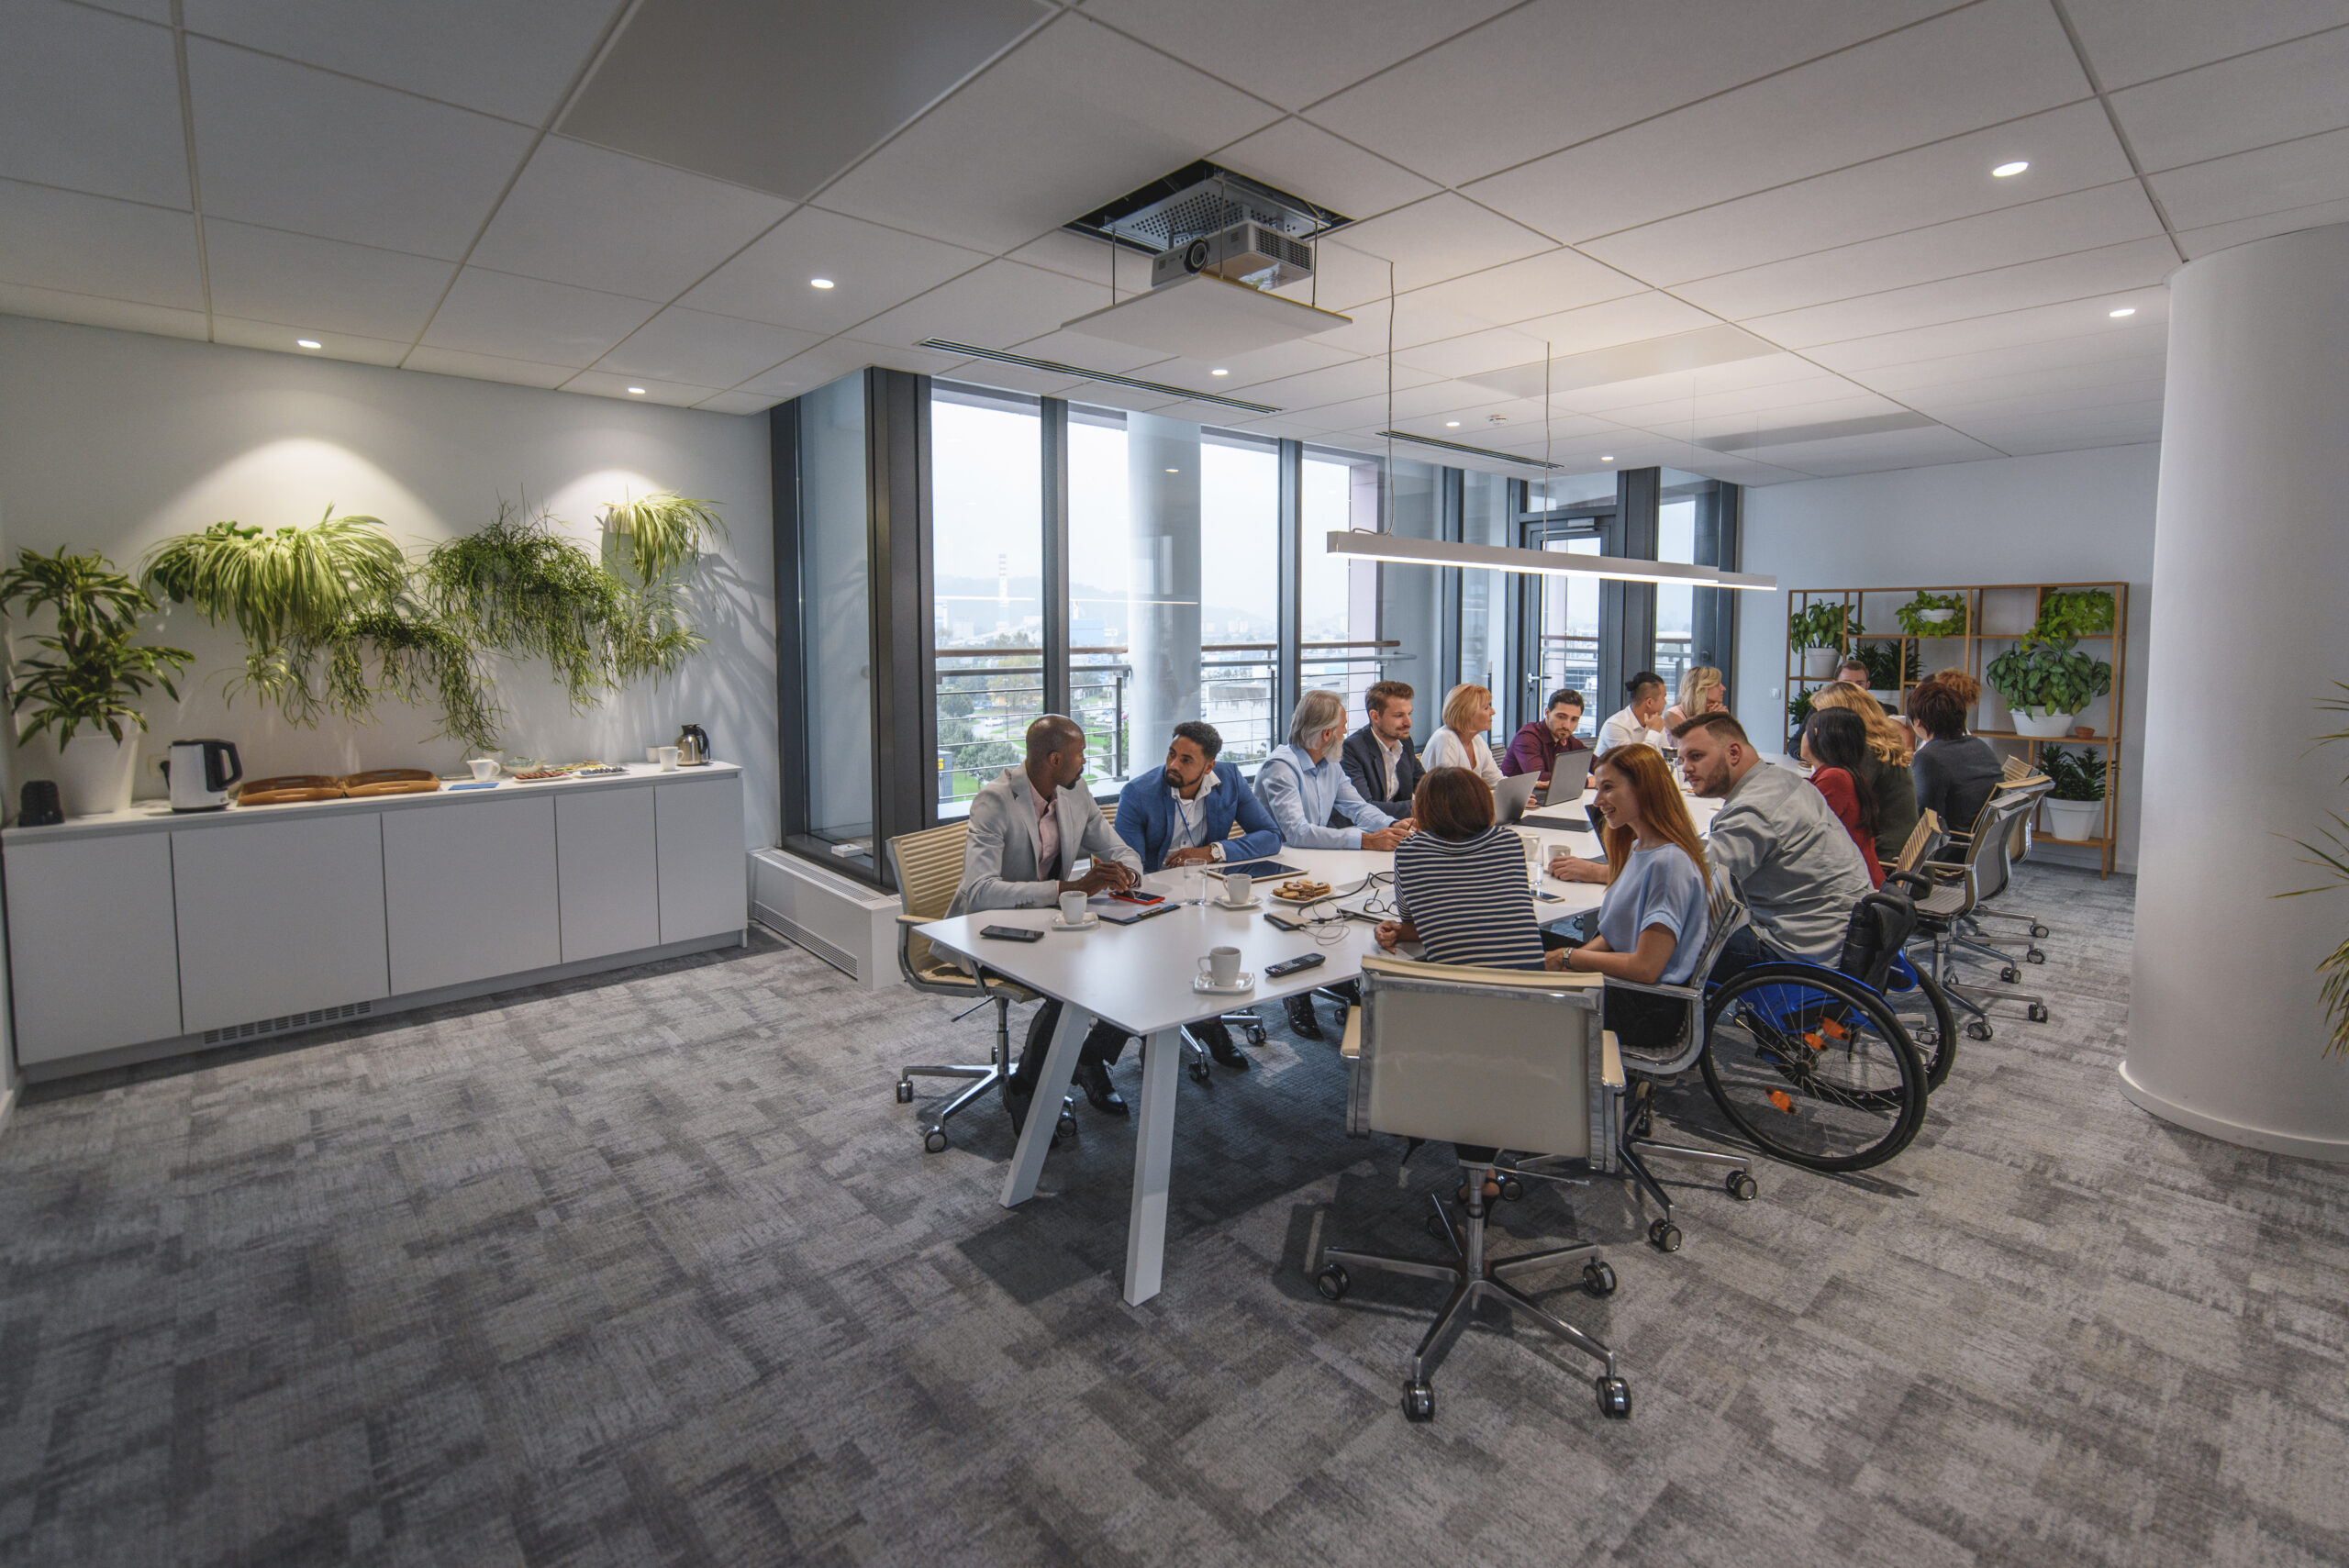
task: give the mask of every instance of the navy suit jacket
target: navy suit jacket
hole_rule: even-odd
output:
[[[1341,765],[1360,796],[1398,820],[1411,816],[1411,797],[1425,771],[1413,739],[1407,735],[1402,740],[1402,751],[1397,766],[1398,794],[1389,797],[1386,792],[1384,758],[1374,732],[1367,725],[1348,735],[1341,748]]]
[[[1236,818],[1244,835],[1224,845],[1226,858],[1232,862],[1277,855],[1283,841],[1274,822],[1235,765],[1219,762],[1214,764],[1212,782],[1203,784],[1205,844],[1224,843]],[[1145,873],[1163,870],[1177,817],[1161,766],[1132,779],[1121,789],[1114,830],[1141,855]]]

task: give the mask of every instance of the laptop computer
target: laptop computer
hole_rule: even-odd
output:
[[[1503,778],[1495,793],[1497,822],[1503,825],[1514,823],[1521,819],[1539,783],[1538,775],[1526,773]]]
[[[1597,755],[1587,749],[1575,751],[1562,751],[1553,758],[1550,783],[1540,805],[1573,806],[1578,802],[1586,785]]]

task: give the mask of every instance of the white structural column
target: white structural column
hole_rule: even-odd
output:
[[[2349,224],[2271,238],[2196,261],[2173,276],[2150,628],[2143,841],[2124,1093],[2152,1114],[2227,1140],[2266,1150],[2349,1162],[2349,1062],[2323,1055],[2328,1033],[2314,966],[2349,932],[2349,892],[2277,898],[2322,881],[2292,840],[2315,839],[2334,810],[2349,816],[2349,745],[2310,750],[2310,737],[2343,724],[2314,706],[2349,675]]]
[[[1130,522],[1129,657],[1133,667],[1130,767],[1136,774],[1156,764],[1163,756],[1174,723],[1200,717],[1201,537],[1200,435],[1197,424],[1132,413],[1127,417]]]

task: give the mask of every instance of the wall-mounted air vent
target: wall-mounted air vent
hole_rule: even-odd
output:
[[[372,1014],[372,1002],[361,1002],[205,1030],[203,1039],[206,1046],[231,1043],[250,1039],[305,1029]]]

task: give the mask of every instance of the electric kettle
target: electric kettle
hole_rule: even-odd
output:
[[[228,788],[243,777],[238,749],[233,743],[219,740],[173,740],[162,764],[169,784],[171,808],[175,812],[195,812],[224,809],[228,804]]]
[[[686,724],[683,728],[676,742],[679,766],[701,765],[711,761],[710,740],[703,728],[696,724]]]

